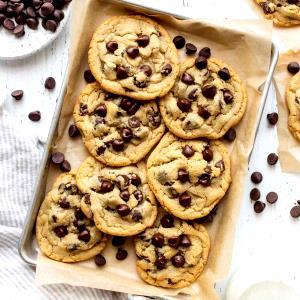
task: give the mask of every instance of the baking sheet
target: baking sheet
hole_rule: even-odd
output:
[[[145,295],[160,296],[166,295],[173,296],[181,292],[202,299],[218,299],[213,287],[215,282],[225,277],[228,272],[230,265],[235,225],[241,202],[245,178],[247,171],[247,159],[252,147],[261,99],[258,89],[267,76],[270,61],[271,45],[271,23],[263,20],[240,21],[226,20],[203,20],[199,21],[189,20],[180,21],[170,16],[164,16],[156,14],[154,18],[167,29],[172,37],[180,33],[185,36],[187,40],[195,43],[199,48],[207,46],[212,48],[213,55],[223,60],[236,70],[246,85],[249,100],[246,114],[242,121],[237,127],[237,138],[233,144],[229,145],[231,151],[233,182],[226,196],[219,206],[217,216],[212,224],[207,226],[211,239],[211,251],[208,263],[204,272],[194,284],[181,290],[170,290],[154,287],[144,283],[135,272],[135,255],[129,245],[132,242],[128,239],[126,249],[130,251],[128,258],[121,263],[115,259],[115,250],[109,245],[104,253],[108,262],[104,268],[96,268],[92,260],[74,264],[65,264],[53,261],[42,255],[38,259],[36,280],[38,284],[63,283]],[[99,24],[110,16],[138,12],[129,10],[124,6],[115,5],[111,2],[91,0],[73,3],[76,15],[73,21],[73,38],[71,48],[70,70],[67,91],[58,128],[58,135],[56,141],[56,148],[65,153],[66,158],[70,161],[73,168],[77,168],[88,154],[83,145],[80,138],[74,140],[69,138],[67,132],[68,127],[72,120],[72,114],[74,103],[84,85],[83,72],[87,67],[87,49],[93,32]],[[51,168],[48,176],[47,185],[48,191],[58,173],[57,169]]]
[[[279,56],[280,57],[274,75],[278,108],[279,118],[277,128],[279,144],[279,148],[278,149],[281,167],[283,172],[300,172],[300,142],[296,140],[288,128],[288,117],[289,113],[286,101],[285,94],[287,86],[289,82],[293,75],[287,71],[287,67],[288,63],[292,61],[296,61],[300,63],[300,50],[296,51],[291,50]]]

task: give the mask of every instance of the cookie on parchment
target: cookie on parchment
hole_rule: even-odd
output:
[[[191,139],[201,137],[206,137],[212,139],[217,139],[223,136],[229,129],[240,121],[245,111],[247,102],[247,98],[245,90],[241,81],[237,74],[231,68],[221,61],[214,58],[197,57],[197,58],[189,58],[184,61],[181,66],[179,76],[172,90],[164,97],[159,102],[161,113],[166,125],[173,134],[185,139]]]
[[[225,146],[219,140],[186,140],[180,139],[168,132],[151,154],[147,162],[147,175],[149,184],[157,199],[164,208],[175,216],[185,220],[190,220],[206,216],[223,197],[228,189],[231,182],[230,165],[230,160],[228,152]]]
[[[205,227],[198,225],[197,230],[183,221],[170,215],[162,209],[159,209],[159,213],[155,223],[152,227],[148,228],[142,233],[135,238],[135,249],[137,257],[137,271],[143,280],[152,285],[168,288],[182,288],[188,286],[197,279],[202,272],[207,261],[209,252],[210,244],[209,237]]]
[[[297,74],[292,77],[288,85],[286,93],[286,99],[289,111],[289,115],[288,124],[290,130],[296,139],[300,142],[300,72],[297,73]]]
[[[74,262],[86,260],[100,253],[106,245],[106,235],[99,231],[92,220],[87,218],[81,210],[80,205],[82,194],[76,185],[75,172],[71,171],[70,173],[65,173],[59,176],[55,182],[52,189],[47,195],[40,208],[36,223],[36,235],[38,243],[43,253],[52,259],[64,262]]]
[[[272,20],[276,25],[286,27],[300,24],[300,1],[296,0],[255,0],[261,7],[266,18]]]
[[[136,15],[134,16],[119,16],[110,18],[101,25],[94,34],[90,46],[88,56],[88,60],[90,68],[96,80],[100,83],[101,87],[109,92],[134,98],[140,100],[151,100],[164,95],[170,90],[174,83],[179,69],[179,63],[177,50],[165,29],[154,21],[144,16]]]
[[[156,201],[152,192],[146,180],[146,174],[145,165],[142,161],[136,165],[118,168],[107,167],[92,157],[88,157],[81,165],[78,170],[76,178],[79,189],[84,193],[91,195],[82,199],[82,210],[89,216],[93,216],[96,226],[102,231],[111,235],[124,236],[129,236],[137,234],[141,232],[154,223],[157,213]]]
[[[125,97],[116,95],[103,91],[97,83],[93,83],[86,86],[80,95],[78,100],[75,106],[73,115],[76,124],[82,134],[83,140],[86,147],[93,156],[103,163],[112,166],[123,166],[132,164],[137,162],[144,158],[151,149],[160,139],[165,131],[165,127],[158,108],[155,101],[142,102]]]

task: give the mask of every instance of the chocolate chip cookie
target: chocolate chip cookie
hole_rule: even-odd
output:
[[[146,181],[146,175],[145,164],[142,162],[136,165],[118,168],[114,168],[108,167],[99,162],[92,157],[88,157],[79,168],[77,174],[76,178],[79,189],[84,193],[89,194],[82,201],[83,212],[87,212],[88,216],[92,215],[96,225],[100,230],[111,235],[122,236],[131,236],[139,233],[154,223],[157,213],[156,201]]]
[[[137,257],[137,271],[144,281],[152,285],[168,288],[182,288],[188,286],[197,279],[202,272],[207,261],[209,252],[210,244],[208,233],[204,227],[200,225],[195,229],[183,221],[170,215],[161,208],[155,224],[136,237],[135,242],[135,249]]]
[[[101,87],[109,92],[134,98],[140,100],[150,100],[165,95],[170,90],[174,83],[179,70],[178,53],[167,32],[161,25],[146,17],[138,15],[136,16],[119,16],[110,18],[101,25],[94,34],[90,46],[88,56],[88,60],[90,68],[96,80],[100,83]]]
[[[288,27],[286,26],[300,25],[300,0],[267,0],[269,1],[263,0],[255,0],[260,6],[264,13],[266,18],[273,20],[275,25]]]
[[[170,133],[167,133],[149,157],[147,164],[147,175],[150,187],[163,207],[172,214],[184,220],[190,220],[203,217],[209,213],[225,194],[231,182],[230,165],[230,160],[228,152],[226,148],[220,141],[214,140],[183,140],[176,137]]]
[[[155,101],[142,102],[126,97],[113,94],[103,91],[97,83],[93,83],[86,86],[80,95],[78,100],[75,106],[73,115],[75,120],[76,125],[82,133],[84,144],[92,155],[104,164],[112,166],[126,166],[137,162],[144,158],[151,149],[160,139],[165,131],[165,127],[160,114],[159,110]]]
[[[201,137],[205,137],[213,139],[217,139],[223,136],[229,129],[240,121],[246,109],[247,98],[245,90],[239,77],[231,68],[221,61],[214,58],[207,58],[203,56],[199,56],[196,58],[189,58],[182,63],[180,70],[179,76],[173,88],[166,96],[161,99],[159,104],[162,116],[167,126],[172,133],[184,139],[191,139]]]
[[[42,252],[50,258],[58,261],[67,262],[74,262],[86,260],[100,253],[105,248],[107,237],[97,229],[93,221],[85,216],[81,210],[80,205],[82,194],[76,185],[75,172],[71,171],[70,173],[65,173],[59,176],[54,184],[52,189],[47,195],[41,206],[37,219],[36,226],[36,237]]]
[[[291,132],[298,141],[300,142],[300,72],[297,73],[297,74],[292,77],[288,85],[286,93],[286,99],[288,106],[289,112],[289,116],[288,125]]]

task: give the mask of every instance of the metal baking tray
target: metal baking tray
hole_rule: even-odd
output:
[[[19,243],[18,250],[21,257],[24,261],[30,265],[35,266],[37,261],[38,247],[35,238],[35,222],[41,202],[43,201],[45,194],[45,189],[50,160],[49,157],[50,151],[54,140],[62,106],[66,90],[67,82],[67,76],[65,75],[58,99],[46,144],[45,149],[38,174],[31,205],[24,223],[24,228]],[[275,44],[273,42],[271,52],[271,60],[268,74],[264,83],[260,88],[262,95],[262,101],[258,116],[259,116],[256,128],[254,141],[252,148],[255,142],[256,137],[269,89],[272,82],[273,73],[277,63],[279,52]],[[188,16],[173,14],[165,10],[154,9],[148,6],[137,5],[128,0],[124,1],[118,0],[104,0],[117,5],[121,5],[133,10],[141,10],[146,13],[153,14],[167,14],[179,19],[189,19]],[[251,154],[250,152],[249,159]]]

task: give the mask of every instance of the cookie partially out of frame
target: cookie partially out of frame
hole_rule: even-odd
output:
[[[75,172],[71,171],[70,173],[65,173],[59,176],[56,180],[51,191],[47,195],[40,208],[36,223],[36,235],[38,243],[43,253],[53,260],[65,262],[74,262],[86,260],[100,253],[105,248],[107,239],[105,235],[97,229],[93,221],[85,216],[81,210],[80,205],[82,197],[83,196],[76,185]]]
[[[105,164],[112,166],[126,166],[137,162],[144,158],[151,149],[160,139],[165,131],[165,127],[159,110],[155,101],[151,101],[143,102],[134,100],[127,97],[120,96],[106,92],[97,83],[87,85],[81,93],[75,106],[73,115],[76,124],[82,134],[83,142],[91,154],[100,161]]]
[[[146,180],[146,174],[145,165],[142,161],[136,165],[118,168],[114,168],[103,165],[92,157],[88,157],[79,168],[77,174],[76,178],[79,189],[84,193],[89,194],[89,196],[85,196],[82,201],[82,210],[88,216],[92,216],[98,229],[111,235],[124,236],[129,236],[137,234],[141,232],[154,223],[157,213],[156,201],[152,192]]]
[[[272,20],[276,25],[286,27],[292,26],[300,24],[300,1],[296,0],[255,0],[260,6],[263,11],[266,18]]]
[[[300,142],[300,72],[297,73],[297,74],[292,77],[288,85],[286,93],[286,99],[289,111],[289,114],[288,125],[291,132],[298,141]]]
[[[223,197],[229,187],[231,181],[230,166],[230,160],[228,152],[225,146],[219,140],[186,140],[180,139],[168,132],[151,154],[147,162],[147,175],[149,184],[157,199],[164,208],[175,216],[185,220],[190,220],[206,216]]]
[[[197,230],[183,221],[170,215],[162,209],[160,209],[155,224],[136,237],[135,242],[135,249],[137,257],[137,272],[144,281],[152,285],[168,288],[182,288],[188,286],[197,279],[203,270],[208,258],[210,243],[208,234],[205,228],[201,225],[197,226]]]
[[[90,68],[94,76],[103,89],[115,94],[127,96],[139,100],[151,100],[164,95],[170,90],[174,83],[179,69],[178,55],[175,47],[166,30],[156,22],[144,16],[137,15],[133,16],[118,16],[110,18],[98,27],[91,40],[88,56],[88,60]]]
[[[206,137],[212,139],[217,139],[223,136],[230,128],[238,123],[242,118],[246,108],[247,100],[246,92],[240,79],[234,70],[219,60],[212,58],[197,57],[197,58],[189,58],[184,61],[181,66],[179,76],[172,90],[164,97],[159,102],[161,113],[166,125],[172,133],[179,137],[186,139],[192,139],[200,137]]]

